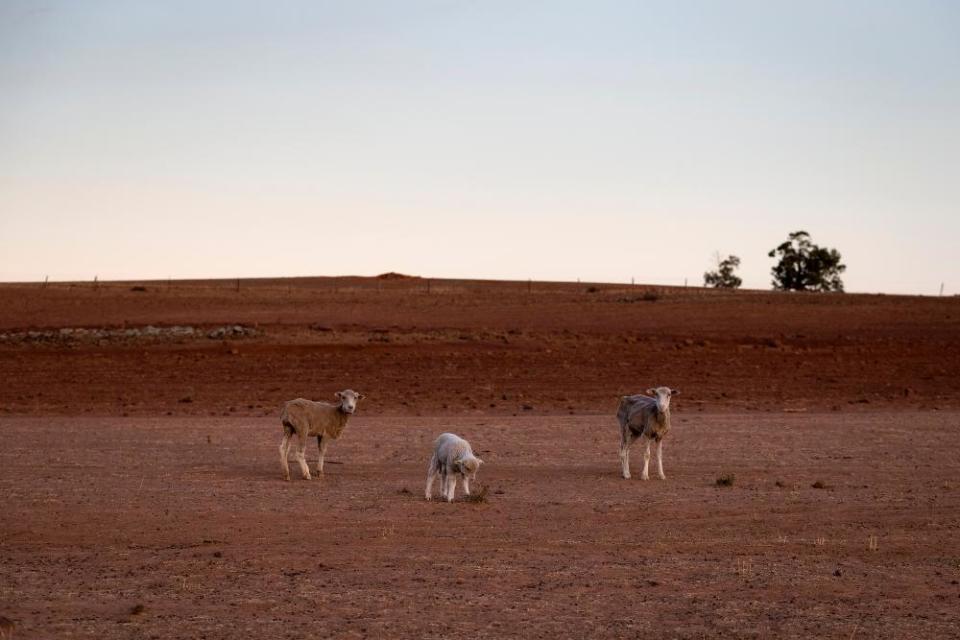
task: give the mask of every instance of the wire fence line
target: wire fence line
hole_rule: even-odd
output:
[[[526,279],[512,280],[434,278],[389,275],[377,277],[343,276],[272,278],[252,278],[127,280],[111,281],[97,278],[87,281],[51,281],[47,278],[34,283],[7,283],[0,286],[27,289],[38,288],[53,292],[58,290],[84,288],[99,291],[170,292],[230,292],[236,294],[273,291],[286,293],[311,292],[404,293],[430,295],[443,295],[472,293],[549,294],[592,294],[618,292],[653,292],[664,294],[673,291],[695,292],[703,287],[678,284],[645,283],[642,278],[632,278],[621,282],[561,281]]]

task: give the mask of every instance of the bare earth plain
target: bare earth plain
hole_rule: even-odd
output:
[[[855,295],[803,295],[595,284],[456,281],[409,278],[315,278],[276,280],[0,285],[0,615],[13,622],[15,638],[401,638],[482,637],[851,638],[958,637],[960,626],[960,299]],[[341,439],[329,447],[327,473],[317,480],[282,482],[277,451],[279,403],[296,396],[325,399],[346,386],[368,395]],[[634,480],[619,478],[615,410],[618,396],[661,384],[680,388],[665,449],[666,481],[638,479],[643,453],[633,449]],[[467,437],[486,463],[479,474],[484,501],[425,502],[423,486],[432,439],[448,429]],[[732,473],[730,487],[715,482]]]

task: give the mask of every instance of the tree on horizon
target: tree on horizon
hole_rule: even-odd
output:
[[[716,254],[717,269],[713,271],[704,272],[704,286],[711,286],[715,288],[724,288],[735,289],[740,287],[742,283],[742,279],[734,274],[735,270],[740,266],[740,257],[731,254],[721,261],[719,253]]]
[[[844,292],[844,287],[840,274],[845,271],[847,265],[841,264],[841,254],[835,249],[823,247],[813,244],[808,233],[801,230],[790,233],[787,240],[768,253],[768,257],[779,257],[779,261],[772,269],[773,279],[772,283],[775,290],[837,292]]]

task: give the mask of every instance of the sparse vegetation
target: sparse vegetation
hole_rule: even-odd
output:
[[[788,235],[788,240],[769,252],[768,257],[779,257],[779,261],[772,269],[774,289],[798,291],[843,291],[843,283],[840,274],[845,271],[847,265],[841,264],[841,254],[835,249],[826,248],[813,244],[808,233],[804,231],[796,231]]]
[[[483,503],[487,502],[487,497],[489,492],[489,488],[487,486],[483,486],[480,490],[472,494],[464,496],[464,501],[472,503]]]
[[[617,299],[617,302],[623,303],[646,302],[653,302],[657,301],[661,298],[660,294],[653,290],[649,290],[638,296],[624,296]]]
[[[748,559],[736,559],[736,573],[741,576],[745,577],[750,575],[752,572],[752,560]]]
[[[721,260],[718,253],[716,257],[717,265],[717,269],[713,271],[704,272],[704,286],[719,288],[735,289],[740,287],[743,280],[734,274],[740,263],[740,258],[734,255],[730,255]]]
[[[734,485],[735,481],[735,475],[731,473],[721,475],[717,478],[715,483],[717,487],[730,487]]]
[[[16,626],[13,620],[10,619],[5,616],[0,616],[0,639],[7,640],[12,640],[14,632]]]

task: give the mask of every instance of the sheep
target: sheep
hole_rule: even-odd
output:
[[[663,386],[646,390],[650,397],[642,395],[622,396],[618,407],[617,416],[620,426],[620,442],[619,455],[623,479],[631,478],[629,463],[629,452],[631,444],[638,438],[645,438],[644,464],[641,479],[648,480],[649,476],[648,471],[651,443],[656,442],[658,475],[661,480],[667,479],[663,471],[662,454],[663,439],[671,429],[670,406],[671,397],[680,394],[679,390]]]
[[[284,433],[279,448],[284,479],[290,482],[290,474],[288,464],[288,455],[293,435],[298,436],[298,447],[295,455],[304,479],[311,480],[311,474],[305,459],[305,451],[307,439],[313,436],[317,437],[319,456],[317,468],[318,475],[323,474],[324,457],[329,441],[339,438],[347,424],[349,417],[355,412],[358,401],[364,399],[364,395],[349,389],[334,394],[338,402],[334,405],[324,402],[317,402],[301,398],[289,401],[284,404],[281,414],[281,421]]]
[[[429,463],[426,483],[425,496],[428,501],[432,499],[432,484],[438,474],[441,479],[441,494],[451,503],[454,499],[455,489],[458,476],[462,478],[464,493],[470,495],[469,481],[474,480],[483,461],[474,455],[470,444],[464,439],[452,433],[443,433],[436,440],[434,446],[434,452]]]

